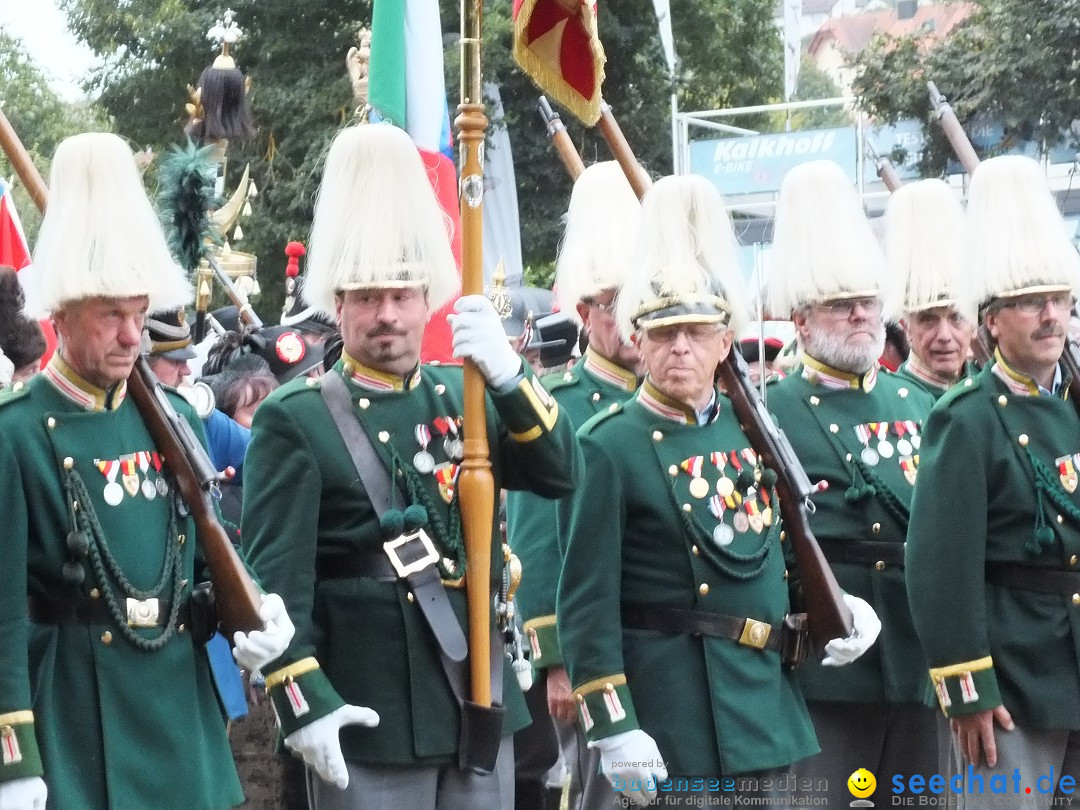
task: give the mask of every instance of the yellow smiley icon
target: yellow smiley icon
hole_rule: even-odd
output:
[[[872,773],[865,768],[861,768],[852,773],[847,782],[850,793],[857,798],[866,798],[873,794],[876,788],[876,779]]]

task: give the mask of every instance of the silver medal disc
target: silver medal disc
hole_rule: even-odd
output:
[[[911,443],[914,449],[919,450],[921,442],[921,437],[917,435],[913,435],[911,441]]]
[[[894,449],[891,443],[883,439],[877,446],[877,451],[881,458],[888,459],[892,457],[894,453]]]
[[[896,447],[899,454],[903,457],[911,456],[913,452],[913,444],[906,439],[902,438],[897,441]]]
[[[119,505],[122,501],[124,496],[124,491],[122,486],[118,483],[114,481],[106,485],[103,492],[103,497],[106,503],[111,506]]]
[[[750,527],[750,523],[749,518],[746,513],[739,511],[733,517],[734,530],[740,533],[744,533],[748,531]]]
[[[157,490],[160,495],[164,496],[168,494],[168,485],[166,481],[163,477],[158,477],[155,482],[155,486]]]
[[[444,451],[449,459],[456,461],[462,460],[464,455],[464,445],[462,440],[458,439],[453,439],[447,438],[444,442]]]
[[[721,546],[726,546],[730,544],[734,538],[734,532],[732,528],[725,523],[720,523],[713,529],[713,538],[716,543]]]
[[[157,497],[157,490],[154,484],[147,478],[142,481],[141,490],[145,499],[152,500]]]
[[[414,455],[413,460],[413,465],[417,472],[425,475],[431,473],[435,467],[435,461],[432,455],[425,450],[421,450]]]
[[[863,448],[860,454],[860,457],[863,462],[869,466],[875,466],[879,463],[880,459],[877,451],[868,446]]]

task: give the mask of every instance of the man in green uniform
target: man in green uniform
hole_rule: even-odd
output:
[[[963,311],[958,306],[956,291],[966,269],[967,254],[966,223],[958,195],[941,179],[928,179],[904,185],[890,196],[885,218],[885,243],[889,277],[902,287],[902,324],[910,345],[910,355],[897,371],[896,375],[920,386],[937,399],[949,388],[976,370],[967,362],[975,329],[974,314]]]
[[[619,293],[616,316],[624,335],[638,344],[647,376],[635,396],[623,405],[614,404],[578,430],[587,469],[582,484],[560,508],[566,528],[565,558],[558,590],[558,637],[585,731],[613,788],[643,805],[660,793],[666,806],[723,800],[719,794],[779,798],[791,788],[783,777],[789,765],[818,750],[795,675],[781,663],[784,618],[791,609],[784,548],[779,539],[776,501],[729,402],[714,385],[716,368],[730,350],[740,317],[737,243],[720,195],[705,179],[691,175],[661,179],[645,197],[636,263]],[[839,665],[860,656],[875,640],[877,619],[865,601],[846,597],[857,622],[854,637],[830,642],[829,661]]]
[[[59,349],[43,372],[2,395],[0,402],[0,462],[7,475],[0,493],[0,552],[6,571],[0,582],[0,803],[6,810],[44,808],[63,810],[146,807],[221,809],[243,802],[205,652],[192,634],[191,592],[202,569],[199,539],[176,485],[127,392],[126,381],[140,352],[146,309],[176,308],[190,299],[190,287],[170,257],[157,217],[143,190],[130,150],[118,136],[94,133],[70,137],[58,147],[52,166],[52,190],[28,283],[28,311],[52,313],[60,338]],[[275,658],[288,643],[287,616],[273,613],[283,631],[273,635],[260,631],[238,638],[238,657],[251,667],[266,662],[253,648],[261,645]],[[167,395],[200,438],[202,425],[182,398]]]
[[[617,161],[609,161],[588,166],[575,182],[569,208],[566,231],[558,259],[556,284],[561,311],[576,313],[590,342],[583,356],[570,370],[544,378],[544,383],[576,428],[593,416],[630,397],[637,388],[640,362],[636,347],[621,337],[614,315],[614,300],[630,262],[642,208]],[[508,541],[522,562],[524,574],[516,596],[538,681],[533,688],[543,692],[571,776],[569,806],[573,810],[611,807],[616,798],[609,784],[598,772],[598,751],[588,749],[563,663],[556,630],[555,595],[562,559],[559,544],[557,503],[529,493],[517,492],[506,495]]]
[[[918,461],[921,427],[933,403],[930,395],[918,387],[877,368],[885,338],[883,319],[893,308],[884,284],[884,259],[852,184],[838,165],[817,160],[792,169],[783,184],[777,210],[772,276],[769,281],[770,310],[776,317],[792,316],[798,335],[802,365],[768,391],[768,406],[786,433],[812,482],[826,481],[828,488],[816,495],[810,525],[843,590],[868,600],[882,620],[882,632],[876,648],[842,673],[810,662],[800,669],[800,679],[823,753],[798,767],[801,776],[826,781],[831,806],[850,803],[846,779],[861,766],[875,773],[932,773],[937,765],[934,714],[924,703],[926,684],[924,665],[907,604],[904,582],[904,540]]]
[[[968,207],[971,235],[969,296],[996,345],[993,362],[944,396],[930,416],[923,439],[923,467],[915,495],[908,538],[908,589],[915,623],[942,711],[952,720],[954,775],[945,790],[957,794],[961,807],[1065,805],[1071,799],[1080,770],[1080,564],[1080,494],[1076,493],[1080,422],[1069,388],[1070,378],[1061,361],[1069,318],[1080,282],[1080,260],[1069,241],[1040,165],[1026,157],[1006,156],[982,162],[972,178]]]
[[[298,625],[295,641],[282,657],[263,669],[287,745],[306,760],[313,808],[509,808],[513,806],[513,755],[510,735],[527,722],[523,698],[502,652],[501,635],[492,643],[492,698],[506,707],[506,717],[491,731],[493,770],[483,775],[459,764],[462,700],[469,697],[464,579],[477,576],[501,583],[503,554],[494,552],[492,571],[466,572],[456,480],[462,458],[463,370],[419,364],[425,321],[454,295],[457,277],[442,216],[414,145],[403,131],[388,125],[364,125],[339,132],[329,152],[315,215],[305,290],[312,304],[337,316],[345,343],[341,358],[322,380],[295,380],[272,393],[256,413],[247,462],[242,537],[250,562],[262,581],[280,589]],[[506,340],[498,315],[483,295],[459,299],[452,325],[455,355],[475,361],[488,383],[487,430],[495,487],[528,488],[554,498],[571,491],[580,458],[570,423]],[[501,553],[501,537],[494,516],[491,527],[492,548]]]

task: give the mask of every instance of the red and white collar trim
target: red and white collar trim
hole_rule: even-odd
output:
[[[647,379],[642,384],[636,395],[640,404],[648,410],[661,417],[674,422],[691,425],[698,425],[697,415],[693,408],[671,398],[664,394]],[[714,421],[719,412],[719,406],[715,404],[715,393],[714,396],[714,406],[712,415],[709,421]]]
[[[808,355],[804,355],[801,373],[804,379],[814,384],[831,389],[861,389],[868,393],[873,390],[877,380],[878,370],[876,363],[864,374],[860,375],[842,371],[835,369]]]
[[[639,381],[636,375],[632,372],[619,366],[612,361],[599,355],[591,347],[586,349],[583,363],[583,369],[595,378],[626,391],[632,392],[637,389]]]
[[[126,381],[122,381],[110,391],[103,390],[83,379],[63,359],[59,351],[55,353],[41,373],[64,397],[88,411],[117,410],[126,398]]]
[[[913,352],[901,368],[918,380],[922,382],[941,389],[949,389],[955,382],[942,377],[936,374],[924,366]]]
[[[404,377],[379,371],[363,365],[352,358],[346,352],[342,352],[342,372],[344,377],[359,386],[374,391],[400,391],[411,390],[420,384],[421,377],[420,365],[414,371]]]

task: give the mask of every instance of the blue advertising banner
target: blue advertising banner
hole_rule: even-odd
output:
[[[786,173],[795,166],[812,160],[827,159],[835,162],[845,169],[854,184],[856,180],[856,129],[850,127],[692,141],[689,145],[691,172],[705,177],[714,183],[725,196],[778,191]]]

